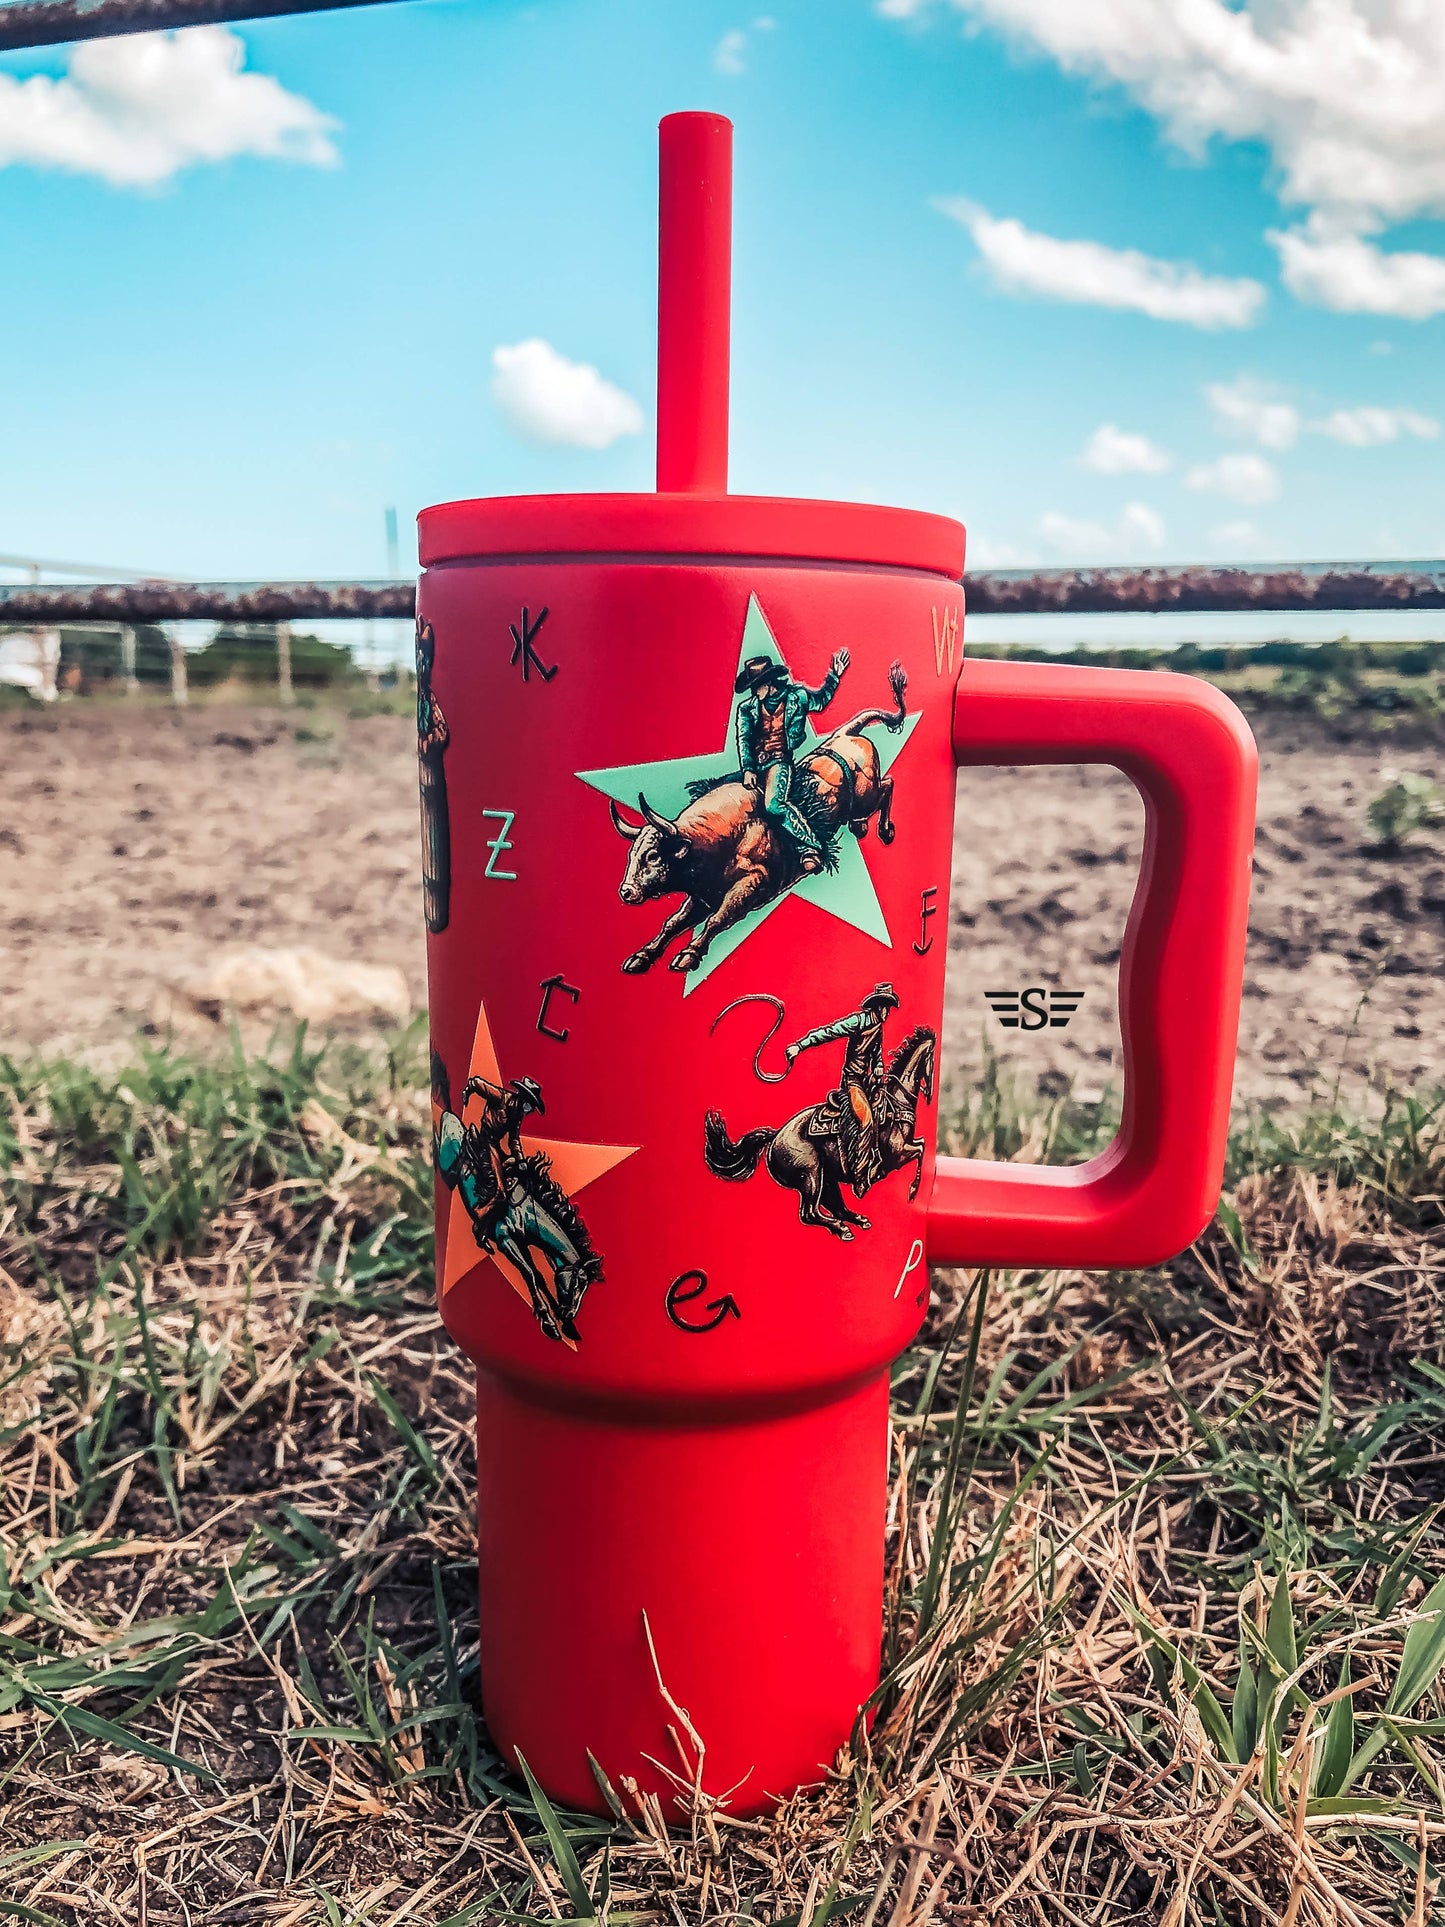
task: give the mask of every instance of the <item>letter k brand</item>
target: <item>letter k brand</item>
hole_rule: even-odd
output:
[[[513,644],[509,663],[514,666],[520,664],[523,681],[529,681],[531,669],[534,665],[542,680],[548,683],[556,675],[559,665],[555,664],[550,667],[544,665],[534,646],[535,640],[550,611],[545,605],[534,622],[530,620],[528,608],[523,607],[520,630],[516,624],[508,625]]]

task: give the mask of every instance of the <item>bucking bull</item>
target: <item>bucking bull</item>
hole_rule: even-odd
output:
[[[640,825],[626,821],[614,801],[609,803],[613,824],[632,845],[618,896],[632,906],[681,892],[684,900],[650,941],[624,961],[623,971],[636,974],[650,969],[679,935],[690,931],[687,943],[669,960],[672,970],[685,972],[697,968],[715,938],[742,918],[764,907],[800,880],[798,852],[786,832],[763,812],[759,795],[735,776],[704,792],[669,820],[639,796]],[[882,772],[878,748],[863,732],[878,724],[898,733],[905,724],[906,673],[897,661],[888,672],[896,707],[864,709],[817,744],[799,763],[815,787],[818,817],[834,835],[846,829],[861,840],[876,814],[880,843],[891,844],[897,831],[891,813],[893,779]]]

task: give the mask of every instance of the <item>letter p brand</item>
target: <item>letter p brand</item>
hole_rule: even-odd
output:
[[[910,1274],[918,1269],[923,1263],[925,1246],[922,1238],[914,1238],[893,1294],[895,1301],[899,1296],[904,1284]]]

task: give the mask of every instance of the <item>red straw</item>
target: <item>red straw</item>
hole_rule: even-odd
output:
[[[731,271],[732,125],[724,116],[690,111],[666,116],[659,126],[659,321],[657,413],[657,485],[658,491],[724,494],[727,489]]]

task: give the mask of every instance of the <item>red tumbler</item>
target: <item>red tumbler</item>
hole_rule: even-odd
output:
[[[1172,1256],[1206,1224],[1220,1185],[1240,993],[1256,777],[1253,740],[1233,705],[1206,684],[1176,676],[962,661],[964,528],[933,514],[726,494],[731,127],[719,117],[687,113],[663,120],[657,493],[452,502],[421,514],[418,676],[436,1160],[438,1293],[446,1326],[477,1365],[482,1699],[491,1733],[565,1803],[601,1806],[589,1759],[671,1802],[689,1780],[745,1816],[822,1776],[878,1680],[890,1364],[919,1329],[930,1263],[1142,1267]],[[956,768],[960,763],[1112,762],[1136,780],[1148,807],[1145,862],[1121,962],[1126,1111],[1116,1143],[1087,1165],[1053,1169],[936,1158],[938,1076]]]

